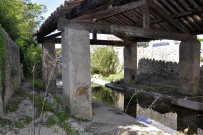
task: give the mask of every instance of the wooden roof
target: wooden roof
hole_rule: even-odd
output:
[[[108,24],[115,24],[129,26],[134,26],[138,27],[143,28],[145,24],[143,22],[143,2],[148,0],[76,0],[72,2],[66,2],[62,5],[43,23],[39,29],[34,35],[44,37],[52,32],[57,29],[58,19],[63,18],[74,20],[85,20]],[[189,33],[193,35],[203,34],[203,0],[149,0],[149,9],[150,29],[166,31],[172,32]],[[138,38],[131,36],[125,36],[119,35],[119,37],[126,40],[134,41]],[[141,41],[145,39],[140,39]]]

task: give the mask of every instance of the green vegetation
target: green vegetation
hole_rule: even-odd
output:
[[[200,42],[203,42],[203,39],[197,38]]]
[[[1,80],[0,83],[0,92],[1,94],[0,95],[3,97],[1,97],[4,104],[5,91],[6,89],[6,49],[5,40],[5,36],[3,32],[3,30],[1,26],[1,23],[0,25],[0,70],[1,74],[0,79]]]
[[[18,98],[20,99],[12,100],[10,100],[6,106],[5,112],[7,113],[12,112],[16,112],[18,108],[20,103],[21,103],[22,99]]]
[[[200,57],[200,60],[203,61],[203,57]]]
[[[40,89],[43,89],[43,85],[42,81],[38,79],[34,79],[34,86]],[[21,80],[24,82],[29,82],[33,84],[33,78],[28,78],[30,77],[26,78],[26,77]]]
[[[46,7],[43,5],[37,5],[36,3],[32,3],[31,0],[0,0],[0,23],[1,25],[13,40],[19,45],[20,49],[21,62],[23,65],[24,76],[28,77],[35,75],[34,76],[38,78],[41,78],[42,74],[41,67],[42,62],[41,61],[41,47],[37,44],[36,39],[31,38],[34,31],[44,19],[41,15],[42,15],[42,13],[46,12]],[[31,71],[33,71],[33,67],[35,67],[34,72]],[[17,72],[13,72],[15,76],[15,74]]]
[[[111,74],[115,74],[117,72],[118,66],[118,58],[113,48],[114,47],[99,47],[95,49],[91,52],[91,73],[94,74],[100,74],[104,76],[108,76],[107,77]]]
[[[107,77],[102,77],[102,80],[105,80],[111,82],[116,82],[120,81],[124,78],[124,74],[122,73],[119,73],[115,74],[111,74]]]

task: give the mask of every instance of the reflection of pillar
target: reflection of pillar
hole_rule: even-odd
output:
[[[137,44],[133,43],[136,45],[132,45],[126,46],[124,48],[124,83],[127,84],[134,83],[136,82],[137,68]]]
[[[56,58],[55,53],[55,43],[51,40],[47,40],[43,42],[43,61],[42,59],[43,65],[42,63],[43,69],[43,78],[44,88],[47,89],[48,89],[48,91],[52,93],[56,91],[56,67],[55,62]]]
[[[120,93],[115,91],[115,95],[117,100],[115,102],[115,107],[123,111],[124,111],[124,94]]]
[[[71,113],[78,117],[90,119],[92,116],[92,106],[91,91],[90,70],[90,47],[89,32],[84,30],[76,30],[69,27],[65,27],[63,32],[62,33],[62,52],[63,64],[62,68],[63,90],[63,99],[64,105],[70,107]]]
[[[178,92],[183,94],[190,95],[198,94],[199,81],[200,75],[200,43],[198,40],[194,39],[188,39],[190,40],[183,41],[181,42],[179,50],[179,87]]]

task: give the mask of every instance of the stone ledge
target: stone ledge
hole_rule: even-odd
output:
[[[203,103],[200,103],[198,102],[185,99],[179,99],[181,98],[177,99],[177,105],[183,107],[194,110],[199,111],[203,111]]]

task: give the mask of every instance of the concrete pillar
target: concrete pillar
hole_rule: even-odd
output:
[[[137,45],[135,42],[134,45],[125,46],[124,49],[124,83],[126,84],[135,83],[137,78]]]
[[[46,40],[45,42],[44,40],[43,47],[43,61],[42,59],[43,65],[42,63],[43,67],[43,78],[44,88],[45,90],[48,89],[48,92],[54,93],[56,90],[56,67],[55,63],[56,59],[55,53],[56,55],[55,47],[55,43],[51,40]]]
[[[200,43],[198,40],[194,39],[189,39],[185,41],[182,41],[179,48],[179,87],[178,92],[184,94],[189,95],[198,94],[199,85],[200,73]]]
[[[62,59],[63,64],[62,68],[63,90],[63,102],[65,107],[69,107],[71,111],[71,113],[78,117],[82,118],[91,119],[92,115],[92,108],[91,87],[90,66],[90,47],[89,32],[84,30],[79,30],[73,29],[69,27],[65,27],[63,32],[62,33]]]

